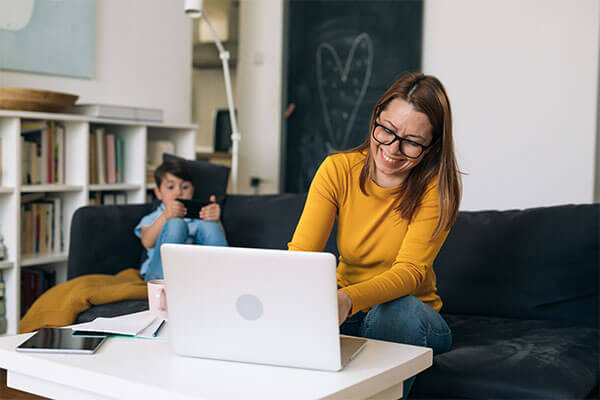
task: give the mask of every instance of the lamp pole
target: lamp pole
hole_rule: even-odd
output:
[[[224,48],[214,28],[204,10],[202,0],[185,0],[185,11],[191,18],[203,18],[207,25],[219,52],[219,56],[222,62],[229,114],[232,131],[231,135],[232,147],[232,166],[231,170],[232,188],[233,193],[237,193],[239,143],[241,136],[238,127],[233,97],[229,66],[230,53]]]

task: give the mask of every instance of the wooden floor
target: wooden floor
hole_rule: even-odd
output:
[[[6,370],[0,368],[0,399],[5,400],[46,400],[47,398],[34,395],[24,392],[8,388],[6,385]]]

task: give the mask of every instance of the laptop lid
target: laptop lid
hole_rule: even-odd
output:
[[[169,321],[169,339],[174,352],[181,355],[226,360],[337,371],[342,368],[341,361],[337,303],[336,260],[334,255],[327,253],[186,245],[166,244],[160,247],[166,284]]]

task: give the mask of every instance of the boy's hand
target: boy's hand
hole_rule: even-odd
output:
[[[210,202],[212,203],[202,208],[199,214],[200,218],[207,221],[219,221],[220,217],[220,205],[216,202],[216,198],[213,194],[210,197]]]
[[[176,200],[171,200],[165,204],[165,208],[163,212],[166,219],[168,220],[172,218],[180,218],[184,217],[187,211],[184,205],[180,202]]]

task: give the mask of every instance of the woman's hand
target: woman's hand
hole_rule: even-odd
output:
[[[166,220],[173,218],[180,218],[184,217],[186,213],[186,209],[184,205],[180,202],[176,200],[171,200],[165,204],[165,208],[163,212]]]
[[[220,204],[216,203],[216,199],[215,195],[210,195],[210,202],[213,203],[202,208],[199,214],[200,218],[207,221],[219,221],[220,217]]]
[[[340,327],[346,319],[350,312],[352,308],[352,301],[349,295],[339,289],[337,292],[338,304],[338,320]]]

